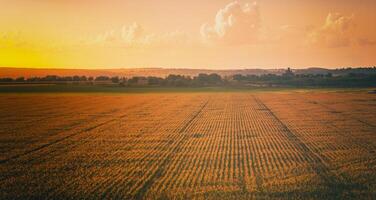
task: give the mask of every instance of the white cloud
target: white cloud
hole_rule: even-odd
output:
[[[94,40],[95,43],[106,44],[114,44],[123,46],[128,45],[132,45],[136,43],[141,43],[144,39],[144,31],[143,27],[136,23],[134,23],[128,26],[123,26],[122,28],[113,30],[107,31],[104,33],[98,35]]]
[[[141,47],[145,48],[156,47],[170,47],[174,45],[185,45],[189,43],[190,39],[188,35],[184,32],[180,31],[176,31],[161,33],[157,33],[147,32],[140,24],[134,23],[128,26],[123,26],[122,28],[108,31],[99,35],[93,39],[91,43],[93,43],[108,46],[131,47]]]
[[[144,33],[144,29],[139,24],[135,23],[133,23],[133,24],[127,27],[128,26],[123,26],[123,27],[121,31],[121,37],[124,41],[125,42],[130,43],[134,41],[139,40],[142,36],[143,38]]]
[[[353,38],[353,30],[355,26],[354,21],[354,16],[344,16],[338,13],[329,13],[326,19],[324,24],[320,27],[312,31],[308,36],[308,40],[309,44],[314,45],[322,46],[331,48],[349,46]]]
[[[247,44],[254,43],[258,42],[260,38],[259,35],[261,26],[260,23],[260,16],[258,6],[256,3],[251,4],[247,3],[243,5],[238,2],[239,1],[234,1],[218,11],[215,17],[215,21],[213,25],[203,24],[200,31],[204,41],[211,42],[217,42],[230,45]]]

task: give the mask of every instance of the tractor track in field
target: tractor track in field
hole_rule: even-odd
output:
[[[6,163],[28,155],[46,148],[66,140],[73,137],[90,131],[110,123],[121,119],[129,115],[127,114],[129,113],[122,115],[106,121],[87,128],[63,137],[48,143],[44,144],[32,149],[27,151],[10,157],[2,160],[0,160],[0,164],[4,164]],[[57,135],[68,131],[85,123],[85,121],[81,121],[83,122],[75,123],[70,129],[66,130],[60,131],[49,136]],[[137,104],[142,105],[144,106],[147,105],[152,104],[153,101],[147,101],[143,102]],[[136,107],[138,106],[130,106],[128,107],[124,109],[127,109],[138,108]],[[98,115],[91,119],[92,120],[102,117],[101,116],[103,115]],[[110,113],[114,113],[117,111],[113,111]],[[30,142],[27,144],[31,144],[34,142]],[[144,103],[147,102],[149,103]]]
[[[373,124],[373,106],[353,104],[355,95],[340,100],[338,95],[328,96],[318,96],[270,93],[248,93],[204,94],[188,95],[158,95],[145,101],[145,97],[138,97],[133,101],[123,101],[129,98],[111,98],[99,102],[91,101],[80,106],[65,106],[65,112],[72,116],[65,116],[35,124],[34,129],[20,129],[17,134],[5,133],[1,142],[3,152],[0,162],[1,199],[55,198],[82,199],[294,199],[365,199],[372,198],[376,174],[374,173],[376,144],[373,144],[373,128],[352,118],[357,118]],[[17,116],[0,125],[6,127],[16,126],[18,117],[20,121],[50,115],[55,118],[54,112],[47,112],[43,109],[38,109],[34,116]],[[77,110],[77,113],[85,113],[83,107],[93,108],[87,115],[73,116],[71,110]],[[52,102],[42,102],[38,107],[44,107]],[[368,101],[366,95],[360,100]],[[323,106],[333,107],[333,111]]]
[[[143,132],[136,135],[136,136],[129,141],[129,143],[136,143],[138,139],[139,140],[142,139],[143,136],[149,132]],[[114,188],[114,184],[115,185],[119,183],[113,182],[111,187],[108,188],[102,193],[106,194],[113,193]],[[162,116],[164,116],[162,121],[165,121],[166,119],[173,118],[173,112],[172,114],[170,110],[169,112],[167,112]],[[164,124],[163,123],[159,123],[155,125],[152,127],[156,130],[154,131],[160,130],[161,126],[162,128]],[[128,148],[127,147],[126,151],[130,151],[134,149],[135,147],[136,146],[132,146]],[[183,105],[179,105],[178,108],[182,108]],[[105,194],[102,198],[106,198]],[[148,156],[146,154],[144,158]],[[99,185],[97,189],[101,187]],[[165,147],[163,148],[168,148],[166,147]]]
[[[118,119],[112,119],[107,121],[106,121],[93,126],[80,131],[74,133],[58,139],[53,141],[49,143],[44,144],[38,147],[20,154],[15,155],[10,157],[6,159],[0,160],[0,164],[3,164],[19,158],[35,152],[43,149],[58,143],[75,136],[92,130],[97,128],[114,121]],[[57,133],[58,134],[62,132]]]
[[[301,150],[302,154],[306,157],[313,159],[314,165],[310,163],[312,168],[315,172],[324,182],[328,190],[328,195],[334,198],[340,198],[346,192],[351,195],[349,196],[356,197],[350,193],[350,188],[356,188],[352,182],[345,176],[341,176],[340,178],[346,180],[344,181],[339,179],[336,175],[332,173],[330,169],[325,162],[323,157],[321,156],[319,152],[316,152],[308,147],[308,145],[304,142],[290,130],[288,126],[265,104],[257,97],[253,96],[254,99],[260,107],[266,111],[271,117],[275,119],[278,124],[282,127],[283,133],[286,137],[296,148]]]
[[[330,127],[334,128],[335,132],[343,137],[348,140],[349,140],[358,146],[359,148],[364,149],[370,153],[371,155],[375,153],[376,147],[375,145],[367,140],[360,138],[353,137],[351,134],[346,134],[341,131],[340,127],[339,127],[332,123],[321,123],[323,126]],[[367,122],[365,122],[357,118],[350,116],[349,116],[342,112],[339,112],[329,106],[323,104],[316,101],[313,102],[303,97],[299,98],[304,102],[316,105],[320,107],[324,108],[324,110],[331,114],[338,114],[344,117],[345,118],[359,122],[364,124],[373,129],[374,125]],[[309,118],[314,119],[309,115],[304,112],[303,113],[304,115]]]
[[[200,108],[191,118],[188,122],[185,123],[178,133],[183,135],[179,141],[177,143],[172,149],[169,154],[165,157],[154,173],[146,180],[138,190],[134,192],[134,195],[131,195],[136,199],[144,199],[144,198],[148,191],[157,179],[161,177],[164,173],[165,169],[168,165],[173,157],[174,157],[188,137],[189,137],[189,133],[185,133],[188,128],[193,122],[202,112],[207,105],[209,101],[208,99]]]
[[[19,154],[10,158],[1,161],[0,164],[3,164],[20,158],[28,155],[46,148],[59,143],[73,137],[81,134],[95,129],[100,127],[117,120],[118,119],[112,119],[107,121],[85,129],[81,131],[75,133],[64,137],[49,143],[43,145],[38,147],[38,148],[33,149],[22,154]],[[0,181],[4,181],[12,177],[18,176],[19,175],[23,173],[23,169],[22,171],[17,171],[12,173],[8,173],[8,175],[1,178]],[[29,163],[33,161],[42,157],[46,156],[46,154],[43,155],[36,158],[33,158],[28,160]]]
[[[329,106],[322,103],[320,103],[316,101],[308,101],[308,100],[304,98],[306,101],[312,104],[318,105],[329,111],[331,113],[337,113],[345,117],[346,118],[351,119],[366,125],[372,128],[376,128],[376,125],[370,123],[360,119],[356,117],[354,117],[342,112],[340,112],[337,110]]]
[[[64,141],[70,138],[83,134],[101,127],[116,121],[120,120],[125,117],[129,115],[128,113],[123,115],[122,115],[106,121],[95,125],[85,129],[66,136],[57,140],[54,140],[54,141],[43,145],[26,152],[17,155],[5,160],[1,160],[4,162],[0,162],[0,164],[4,164],[6,163],[28,155],[59,143]],[[61,149],[57,150],[53,150],[45,154],[35,157],[28,159],[28,163],[34,162],[33,161],[47,156],[59,150]],[[5,176],[0,179],[0,181],[3,181],[15,176],[19,175],[23,173],[22,171],[17,171],[13,173],[9,173],[8,176]],[[70,148],[89,142],[81,139],[80,142],[75,142],[69,145]],[[152,101],[148,101],[148,103],[144,103],[144,104],[140,103],[140,105],[147,106],[148,106],[154,102]],[[126,109],[131,108],[137,108],[137,106],[131,106],[126,108]],[[64,147],[65,150],[68,147]]]
[[[49,113],[47,116],[43,116],[43,117],[32,120],[26,123],[29,123],[25,125],[20,126],[22,125],[16,127],[12,127],[4,131],[9,131],[9,129],[13,131],[16,131],[32,127],[36,123],[42,122],[47,119],[51,119],[58,118],[62,116],[61,114],[55,114],[51,115]],[[70,112],[64,113],[63,117],[64,116],[69,116],[75,114],[76,114],[77,111],[73,110]],[[37,116],[39,115],[27,115],[27,117],[32,117]],[[76,103],[76,105],[80,105],[82,103]],[[8,117],[6,116],[1,116],[4,117]],[[45,107],[44,109],[46,109]]]
[[[300,95],[299,94],[299,98],[302,99],[308,103],[309,103],[320,106],[321,107],[325,109],[331,113],[334,113],[342,115],[345,118],[359,122],[366,125],[367,126],[371,128],[376,128],[376,125],[373,124],[365,121],[353,116],[349,116],[349,115],[343,112],[341,112],[323,103],[319,103],[318,101],[313,101],[309,100],[305,97],[303,97]]]

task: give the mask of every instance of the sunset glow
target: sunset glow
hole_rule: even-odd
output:
[[[329,200],[336,199],[376,199],[376,0],[0,0],[0,200],[13,199],[123,199],[148,200],[201,199],[209,200],[274,199],[288,200],[307,199]]]
[[[312,0],[304,1],[294,0],[278,1],[270,0],[248,1],[234,1],[230,0],[204,1],[165,0],[153,1],[141,0],[135,1],[123,0],[80,0],[76,1],[48,0],[0,0],[0,67],[66,68],[137,68],[147,67],[228,69],[235,68],[280,68],[290,66],[295,68],[318,67],[325,67],[329,68],[355,66],[374,66],[376,62],[376,26],[374,22],[376,18],[376,0]]]

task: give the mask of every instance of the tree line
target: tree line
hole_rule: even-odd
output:
[[[271,74],[259,75],[261,76],[253,75],[243,75],[239,74],[233,76],[233,80],[235,80],[238,85],[245,86],[245,85],[256,86],[281,87],[279,86],[288,87],[376,87],[376,73],[357,73],[353,72],[334,75],[330,72],[323,74],[294,74],[292,70],[289,68],[281,75]]]
[[[27,78],[21,77],[13,79],[14,78],[0,78],[0,83],[58,83],[97,84],[108,84],[131,87],[134,86],[154,86],[177,87],[198,87],[221,86],[244,87],[372,87],[376,86],[376,74],[370,73],[350,73],[339,75],[334,75],[330,73],[324,74],[294,74],[292,70],[289,68],[281,75],[272,74],[254,75],[246,75],[238,74],[223,77],[215,73],[208,74],[202,73],[192,77],[191,76],[177,75],[171,74],[164,78],[152,76],[137,76],[129,78],[116,76],[112,77],[108,76],[89,77],[83,76],[61,76],[51,75],[43,77],[33,77]]]
[[[33,77],[27,78],[21,77],[13,79],[14,78],[0,78],[0,82],[5,83],[79,83],[114,84],[118,84],[124,86],[178,86],[218,86],[223,85],[224,81],[220,75],[214,73],[210,74],[206,74],[202,73],[197,76],[191,77],[192,76],[176,75],[172,74],[164,78],[152,76],[144,77],[146,76],[137,76],[129,78],[116,76],[112,77],[106,76],[91,77],[81,76],[64,76],[62,77],[54,75],[50,75],[43,77]]]

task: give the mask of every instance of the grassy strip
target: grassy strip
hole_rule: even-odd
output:
[[[352,92],[359,91],[366,92],[374,90],[374,88],[330,88],[306,87],[302,88],[294,87],[264,87],[260,88],[256,87],[249,88],[223,87],[131,87],[109,86],[99,86],[101,85],[94,86],[72,85],[23,85],[15,86],[11,85],[7,86],[4,85],[0,87],[0,93],[165,93],[188,92],[275,92],[294,91],[298,92],[315,91],[319,91],[336,92],[341,91],[345,92],[349,91]]]

